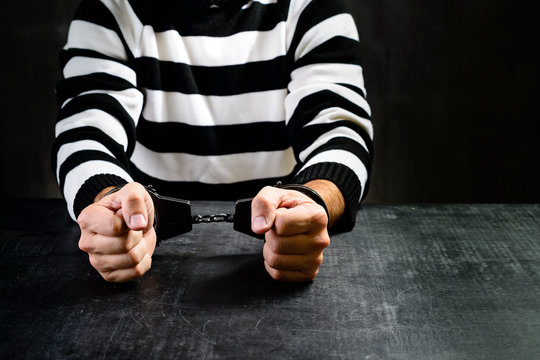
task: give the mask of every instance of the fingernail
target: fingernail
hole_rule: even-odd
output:
[[[141,214],[135,214],[131,216],[130,220],[130,224],[131,226],[136,228],[145,227],[146,225],[146,221],[143,215]]]
[[[253,220],[253,228],[256,230],[263,228],[267,226],[267,222],[265,218],[266,217],[258,216],[260,217],[255,217]]]

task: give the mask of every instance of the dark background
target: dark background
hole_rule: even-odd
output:
[[[539,33],[531,1],[513,2],[505,0],[456,0],[450,1],[414,0],[348,0],[357,20],[362,43],[366,82],[375,125],[376,147],[372,187],[367,202],[387,203],[406,202],[540,202],[538,98],[540,94],[540,57],[538,53]],[[0,12],[2,50],[1,61],[0,103],[3,117],[0,130],[1,157],[0,197],[60,197],[50,166],[50,148],[53,140],[56,109],[54,87],[59,77],[57,54],[65,42],[68,23],[79,1],[71,0],[33,0],[10,2],[10,9]]]

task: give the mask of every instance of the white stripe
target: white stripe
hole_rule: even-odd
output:
[[[134,86],[137,84],[136,73],[130,68],[118,62],[104,59],[81,57],[75,57],[70,59],[62,71],[65,78],[69,78],[77,76],[82,76],[97,73],[105,73],[116,76],[128,81]]]
[[[301,162],[304,162],[307,157],[315,150],[329,142],[331,139],[339,137],[345,137],[355,141],[359,143],[363,147],[367,150],[365,142],[360,135],[353,130],[349,128],[345,127],[339,127],[323,134],[316,140],[307,148],[300,153],[299,158]]]
[[[256,2],[264,5],[275,4],[279,1],[277,0],[251,0],[243,6],[242,9],[245,9],[251,7],[254,2]]]
[[[299,88],[308,84],[318,84],[331,83],[336,84],[340,83],[347,84],[358,87],[366,94],[363,75],[363,70],[361,66],[352,64],[330,63],[322,63],[304,66],[294,70],[291,74],[291,81],[289,88],[292,92]]]
[[[123,38],[126,42],[128,47],[133,55],[136,57],[140,57],[140,52],[139,47],[143,32],[148,32],[153,33],[152,27],[143,25],[138,18],[128,1],[106,0],[100,0],[109,10],[115,18],[121,30]]]
[[[279,22],[274,29],[267,31],[250,31],[242,32],[226,37],[190,36],[182,36],[175,30],[156,33],[149,31],[144,32],[141,44],[141,56],[153,57],[159,60],[198,66],[223,66],[243,64],[253,62],[271,60],[286,53],[285,44],[281,41],[275,41],[285,37],[285,22]]]
[[[201,66],[221,66],[243,64],[249,62],[270,60],[286,53],[285,45],[274,39],[285,39],[286,26],[284,22],[278,23],[274,29],[267,31],[252,31],[239,33],[228,37],[180,36],[178,32],[174,30],[156,33],[151,26],[143,26],[128,2],[120,2],[112,0],[102,0],[116,18],[128,46],[135,57],[147,56],[163,61],[169,61]],[[247,51],[239,51],[244,48]]]
[[[273,177],[279,177],[289,175],[293,170],[296,164],[292,148],[282,151],[247,153],[216,156],[200,156],[182,153],[156,153],[137,143],[131,160],[142,172],[166,181],[177,181],[198,182],[210,184],[228,184],[243,181]]]
[[[349,14],[340,14],[331,17],[319,23],[306,32],[299,43],[297,48],[295,51],[295,60],[297,60],[308,53],[316,47],[336,36],[341,36],[349,38],[353,40],[360,41],[353,17]]]
[[[316,155],[307,162],[302,168],[299,173],[311,166],[321,163],[338,163],[346,166],[352,170],[357,176],[362,186],[362,193],[363,193],[365,189],[365,185],[367,181],[368,175],[367,169],[360,159],[353,154],[344,150],[330,150]],[[362,198],[362,194],[361,194],[360,198]]]
[[[144,99],[142,93],[140,93],[138,89],[133,88],[120,91],[111,91],[95,90],[84,92],[78,95],[79,96],[91,94],[104,94],[110,96],[119,102],[120,104],[132,119],[135,125],[137,124],[140,117]],[[73,98],[69,98],[62,104],[62,108],[70,102]]]
[[[364,129],[372,140],[374,131],[372,122],[368,119],[363,118],[351,112],[338,107],[331,107],[323,110],[311,121],[306,125],[326,124],[331,123],[337,121],[346,120],[351,121],[356,123]]]
[[[241,9],[245,9],[250,8],[253,4],[255,2],[265,5],[278,3],[277,2],[277,0],[251,0],[244,4]],[[219,6],[214,4],[209,7],[211,8],[219,8]]]
[[[71,24],[69,31],[68,39],[64,49],[77,48],[93,50],[111,57],[127,60],[127,56],[124,47],[118,34],[112,30],[103,27],[92,23],[80,20],[74,20]]]
[[[142,117],[150,121],[157,122],[180,122],[192,125],[202,126],[223,125],[242,124],[265,121],[272,122],[285,121],[285,110],[284,105],[287,89],[228,96],[206,96],[195,94],[183,94],[150,90],[146,90],[146,102]]]
[[[104,132],[115,141],[123,146],[125,150],[127,149],[128,141],[125,130],[120,122],[115,118],[103,111],[96,109],[90,109],[71,116],[58,122],[55,128],[55,136],[57,137],[62,133],[72,129],[88,126],[96,127]]]
[[[79,190],[86,180],[97,174],[113,174],[122,178],[127,182],[131,182],[133,181],[130,175],[121,168],[109,162],[96,160],[83,163],[73,169],[67,174],[63,191],[66,202],[68,205],[68,211],[72,219],[76,221],[73,207],[75,198]]]
[[[103,152],[109,155],[114,157],[112,153],[102,144],[96,141],[90,140],[82,140],[62,145],[58,151],[57,156],[57,162],[56,177],[59,181],[59,172],[62,165],[68,157],[75,153],[79,151],[88,150],[95,150]]]
[[[289,94],[286,99],[286,106],[287,122],[289,121],[300,101],[304,98],[312,94],[325,90],[329,90],[346,99],[364,109],[368,115],[371,115],[370,107],[364,98],[356,92],[346,87],[335,84],[315,84],[311,85],[307,85],[297,89]]]

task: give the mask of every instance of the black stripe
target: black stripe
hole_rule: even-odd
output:
[[[89,0],[82,1],[73,18],[73,20],[80,20],[89,22],[106,28],[114,31],[120,35],[121,33],[120,29],[114,17],[107,7],[100,1]]]
[[[314,119],[322,110],[333,107],[338,107],[351,112],[366,119],[371,119],[366,111],[356,104],[329,90],[325,90],[309,95],[301,100],[295,110],[289,122],[288,127],[295,147],[295,139],[300,137],[305,125]],[[369,146],[371,142],[370,138],[362,127],[351,121],[344,121],[336,121],[334,124],[330,124],[330,127],[347,126],[359,133]],[[369,148],[369,152],[371,153],[373,149]]]
[[[151,150],[158,152],[164,152],[187,153],[197,155],[220,155],[249,152],[285,150],[290,146],[285,122],[266,122],[247,124],[220,126],[196,126],[179,123],[158,123],[147,121],[141,118],[137,127],[137,138],[140,143]]]
[[[303,11],[299,18],[298,22],[289,50],[290,62],[294,61],[294,55],[299,44],[306,32],[321,22],[335,15],[344,13],[348,13],[341,2],[342,1],[313,0]]]
[[[286,89],[289,79],[284,57],[278,57],[272,60],[237,65],[218,67],[193,66],[165,61],[159,61],[153,58],[144,57],[135,59],[136,70],[139,76],[137,85],[151,89],[189,94],[216,95],[223,96],[262,91],[281,89]]]
[[[67,99],[72,98],[84,92],[95,90],[114,91],[122,91],[135,87],[129,81],[106,73],[92,73],[94,74],[73,77],[60,81],[57,86],[57,100],[59,108]]]
[[[54,172],[56,172],[57,160],[56,156],[61,146],[70,143],[86,140],[92,140],[100,143],[106,147],[123,166],[126,169],[129,165],[129,164],[122,145],[119,144],[101,130],[91,126],[85,126],[83,127],[75,128],[62,133],[55,139],[52,150],[53,157],[52,168]]]
[[[98,193],[107,187],[120,185],[126,183],[126,180],[113,174],[97,174],[86,180],[78,191],[73,202],[73,208],[76,219],[84,208],[93,203],[94,200]]]
[[[364,91],[364,90],[359,87],[356,86],[351,84],[341,83],[336,84],[350,89],[356,92],[362,96],[366,101],[367,99],[367,95]]]
[[[326,151],[333,150],[342,150],[347,151],[357,156],[360,160],[366,167],[370,171],[372,164],[372,157],[368,151],[362,145],[355,141],[349,138],[343,137],[337,137],[331,139],[326,143],[313,151],[304,161],[304,164],[308,162],[312,158],[318,154]],[[305,134],[305,138],[312,138],[314,134],[321,134],[317,131],[315,131],[311,134]]]
[[[97,109],[106,112],[120,121],[126,132],[128,139],[128,148],[127,153],[129,157],[132,154],[135,143],[135,130],[134,121],[127,112],[117,100],[110,96],[105,94],[87,94],[75,98],[68,103],[60,110],[57,121],[58,122],[73,115],[77,114],[90,109]]]
[[[352,39],[341,36],[336,36],[319,45],[296,61],[294,65],[294,69],[313,64],[336,63],[360,65],[360,58],[359,43]]]
[[[276,4],[270,4],[266,5],[255,2],[248,8],[242,9],[238,6],[230,6],[219,9],[207,9],[201,14],[192,15],[183,9],[189,3],[185,1],[168,1],[174,8],[169,8],[161,6],[158,1],[136,1],[130,0],[131,5],[140,21],[145,25],[151,25],[156,32],[175,30],[182,36],[204,36],[223,37],[246,31],[267,31],[272,29],[280,22],[286,20],[288,1],[281,1]]]
[[[188,200],[227,200],[234,201],[242,198],[253,197],[265,186],[269,185],[272,186],[276,184],[278,180],[289,184],[291,176],[260,179],[240,182],[229,184],[206,184],[198,182],[177,182],[165,181],[148,175],[138,169],[131,162],[131,174],[134,178],[134,180],[145,185],[151,184],[156,188],[157,192],[163,195],[180,198]]]
[[[113,157],[107,154],[100,151],[92,150],[84,150],[75,153],[69,156],[63,163],[60,168],[59,173],[59,181],[60,189],[64,189],[65,179],[69,172],[78,166],[86,162],[91,161],[104,161],[109,162],[118,166],[122,167],[119,161]]]
[[[365,130],[361,126],[351,121],[345,120],[341,120],[325,124],[310,125],[301,129],[301,133],[297,136],[298,140],[295,144],[295,156],[297,151],[299,153],[312,144],[318,137],[335,129],[341,127],[346,127],[356,132],[364,141],[367,147],[367,151],[371,154],[373,153],[373,142]]]

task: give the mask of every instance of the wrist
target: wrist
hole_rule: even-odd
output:
[[[306,183],[304,185],[316,191],[321,197],[324,201],[326,205],[328,213],[329,220],[328,227],[330,228],[336,224],[345,212],[345,200],[343,195],[337,186],[332,182],[328,180],[320,179],[316,179],[318,180],[313,180]]]
[[[115,186],[109,186],[100,191],[95,197],[93,202],[95,203],[99,201],[105,197],[109,192],[115,188]]]

